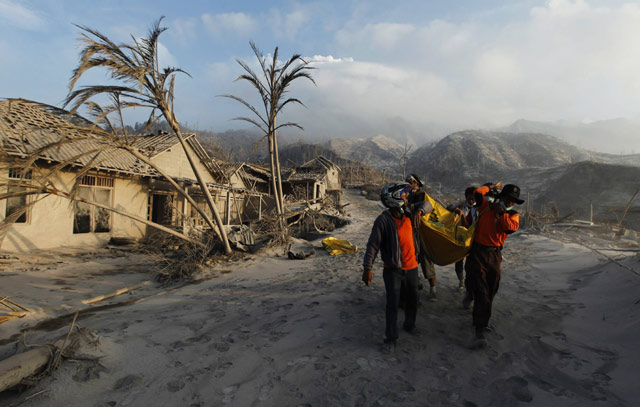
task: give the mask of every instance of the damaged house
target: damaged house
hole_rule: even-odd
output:
[[[334,204],[339,205],[341,196],[341,192],[340,167],[328,159],[322,156],[319,156],[283,174],[283,186],[286,194],[290,194],[296,197],[298,201],[304,201],[309,203],[312,209],[316,209],[320,207],[323,201],[327,198],[333,200]]]
[[[0,100],[0,130],[1,156],[0,179],[7,198],[0,200],[0,219],[9,224],[3,231],[0,249],[15,252],[70,246],[92,247],[106,244],[111,237],[141,238],[151,232],[152,228],[134,219],[106,209],[107,207],[184,232],[204,228],[202,218],[185,198],[179,195],[154,169],[123,149],[105,148],[99,137],[91,137],[88,130],[83,131],[81,127],[90,123],[84,119],[56,107],[21,99]],[[227,173],[206,152],[193,133],[184,137],[188,148],[196,157],[218,210],[226,225],[236,225],[259,217],[263,194],[251,190],[238,172]],[[209,211],[183,149],[175,134],[161,134],[131,137],[129,144],[146,156],[159,168],[180,184],[205,212]],[[49,190],[57,193],[11,196],[11,192],[26,189],[42,173],[48,173]],[[38,157],[33,168],[26,174],[18,164],[35,152]],[[71,202],[67,196],[75,185],[77,189],[77,196],[100,205],[97,206],[77,201]],[[79,140],[50,148],[45,147],[63,138]],[[101,154],[91,154],[102,149]],[[82,172],[87,166],[91,170]]]

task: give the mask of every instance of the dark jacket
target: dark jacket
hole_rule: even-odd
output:
[[[363,266],[365,270],[372,270],[375,258],[380,250],[381,258],[384,264],[391,267],[400,269],[402,266],[402,259],[397,226],[389,210],[386,210],[376,218],[368,241],[363,261]],[[427,202],[415,203],[413,210],[422,210],[423,214],[431,212],[431,204]],[[418,232],[414,229],[414,245],[416,252],[416,257],[420,248]]]

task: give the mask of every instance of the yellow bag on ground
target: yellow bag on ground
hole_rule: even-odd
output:
[[[323,247],[328,251],[330,255],[334,255],[356,253],[358,250],[358,248],[350,242],[346,240],[332,237],[328,237],[324,239],[323,238],[322,243]]]
[[[468,228],[457,225],[461,215],[449,211],[442,205],[436,201],[426,193],[426,202],[430,202],[433,208],[430,213],[422,217],[421,222],[418,228],[421,239],[433,262],[437,265],[442,266],[454,263],[466,257],[470,249],[473,239],[475,224]]]

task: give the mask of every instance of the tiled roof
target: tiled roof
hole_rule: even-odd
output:
[[[36,152],[42,159],[57,162],[68,162],[73,165],[83,166],[90,165],[94,168],[144,176],[157,176],[156,171],[126,151],[114,146],[108,141],[91,132],[89,121],[79,116],[49,105],[22,99],[8,99],[0,101],[0,143],[7,154],[17,156],[26,156]],[[128,142],[145,155],[153,157],[167,150],[179,142],[175,134],[161,133],[156,135],[138,136],[131,136]],[[194,134],[185,135],[185,140],[207,168],[218,181],[225,181],[227,177],[201,146]]]

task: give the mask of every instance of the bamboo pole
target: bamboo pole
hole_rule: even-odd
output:
[[[131,286],[122,288],[107,294],[101,295],[88,299],[81,301],[82,303],[88,305],[96,303],[100,301],[118,296],[133,290],[141,288],[147,285],[151,284],[151,281],[144,281],[144,282]]]

